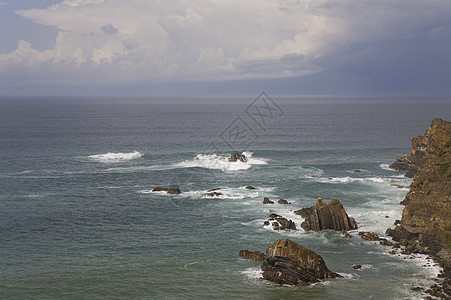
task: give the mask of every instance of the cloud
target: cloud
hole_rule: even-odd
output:
[[[135,0],[66,0],[43,9],[33,9],[17,11],[19,15],[36,23],[55,27],[58,31],[53,48],[38,52],[26,41],[19,41],[17,49],[10,53],[0,54],[0,79],[8,81],[41,80],[88,83],[195,81],[209,81],[245,79],[294,77],[323,72],[331,68],[344,68],[343,62],[360,61],[364,64],[377,45],[405,43],[411,45],[413,40],[428,41],[432,43],[449,39],[451,26],[449,22],[451,7],[449,0],[421,1],[400,0],[395,2],[386,0],[373,1],[295,0],[282,1],[258,0],[221,0],[163,1]]]

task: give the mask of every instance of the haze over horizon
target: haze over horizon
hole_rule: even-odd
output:
[[[263,89],[270,94],[331,95],[451,95],[451,2],[446,0],[426,1],[389,1],[381,0],[366,2],[352,0],[246,1],[158,1],[136,0],[127,1],[111,0],[0,0],[0,95],[30,95],[105,96],[114,95],[153,96],[168,95],[179,96],[202,95],[256,95]]]

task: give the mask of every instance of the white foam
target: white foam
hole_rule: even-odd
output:
[[[379,165],[380,167],[381,168],[385,170],[392,171],[397,171],[392,169],[389,167],[389,164],[381,164]]]
[[[125,153],[114,153],[110,152],[105,154],[101,154],[93,155],[89,156],[89,158],[103,163],[115,163],[136,159],[142,157],[143,154],[137,151],[133,151],[135,152]]]
[[[256,268],[249,268],[245,270],[241,271],[241,273],[250,279],[254,280],[263,278],[263,272],[260,267]]]
[[[244,170],[248,169],[253,165],[263,165],[268,163],[265,159],[257,158],[252,157],[253,153],[249,152],[243,152],[242,154],[246,156],[248,162],[235,161],[237,162],[229,162],[228,157],[224,156],[219,156],[215,154],[208,155],[206,154],[198,154],[194,159],[181,162],[173,165],[177,167],[190,168],[196,167],[226,171]]]
[[[347,177],[337,177],[323,178],[319,178],[318,181],[324,183],[350,183],[359,182],[366,183],[370,182],[377,183],[382,183],[386,182],[386,179],[379,177],[374,177],[358,178],[346,176]]]

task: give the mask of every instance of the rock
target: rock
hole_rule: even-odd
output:
[[[358,169],[354,169],[353,172],[358,172],[358,173],[362,172],[362,171]]]
[[[287,201],[288,200],[280,199],[278,200],[278,204],[286,205],[291,204]]]
[[[269,198],[265,197],[262,203],[265,204],[274,204],[274,201],[269,200]]]
[[[359,234],[363,239],[371,241],[379,241],[380,239],[376,233],[372,232],[365,232],[361,231],[363,232],[359,232]]]
[[[393,246],[393,243],[384,238],[380,238],[380,244],[382,245],[389,246]]]
[[[222,189],[220,188],[214,188],[207,191],[210,192],[216,191]]]
[[[178,188],[169,188],[168,190],[167,188],[167,193],[170,194],[180,194],[182,193],[180,189]]]
[[[222,193],[218,192],[209,192],[211,193],[207,193],[202,196],[204,197],[217,197],[223,195]]]
[[[238,255],[244,258],[249,259],[256,261],[263,261],[266,259],[266,255],[263,253],[259,251],[256,251],[252,252],[248,250],[241,250]]]
[[[157,186],[152,189],[152,192],[156,192],[163,191],[167,192],[169,194],[180,194],[181,192],[182,191],[178,188],[166,188],[158,186]]]
[[[279,215],[273,213],[268,216],[268,220],[271,221],[275,221],[270,224],[272,225],[274,230],[297,230],[295,223],[291,220],[289,220]]]
[[[230,161],[228,162],[235,162],[240,161],[244,163],[247,162],[247,159],[245,155],[241,154],[240,154],[237,152],[233,152],[228,160]]]
[[[264,224],[264,226],[269,226],[270,224],[270,222],[269,221],[265,221]]]
[[[245,188],[249,190],[255,190],[256,188],[252,186],[246,186]]]
[[[401,221],[397,219],[397,220],[394,221],[394,225],[399,225]]]
[[[397,184],[391,184],[390,186],[396,187],[399,188],[407,188],[405,186]]]
[[[352,238],[352,234],[351,236],[346,230],[345,232],[343,229],[342,234],[345,238]]]
[[[306,219],[300,226],[305,230],[309,230],[318,231],[326,229],[330,229],[338,231],[346,231],[358,228],[354,218],[348,216],[340,201],[336,199],[332,199],[329,203],[323,203],[321,198],[318,198],[314,205],[309,208],[304,208],[293,213],[300,215]]]
[[[396,250],[393,250],[389,251],[389,254],[394,255],[396,254]]]
[[[353,269],[361,269],[362,267],[362,265],[353,265],[353,267],[352,265]]]
[[[287,239],[282,239],[274,242],[272,246],[267,249],[266,254],[267,257],[261,268],[263,272],[263,278],[270,281],[280,284],[299,285],[307,285],[311,283],[319,282],[323,279],[341,277],[340,275],[329,270],[321,256],[313,251]]]

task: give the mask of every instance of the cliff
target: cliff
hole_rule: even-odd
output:
[[[401,157],[392,165],[397,169],[407,171],[407,175],[414,175],[410,190],[401,204],[405,205],[400,224],[394,230],[390,229],[386,231],[396,241],[407,241],[407,243],[415,243],[414,248],[423,247],[444,269],[445,282],[444,286],[445,293],[449,294],[450,290],[451,266],[451,123],[440,119],[434,119],[424,136],[420,136],[412,139],[412,150],[410,155]]]

